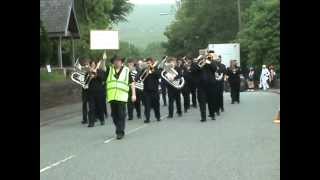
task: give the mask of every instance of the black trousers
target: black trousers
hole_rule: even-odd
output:
[[[103,107],[105,107],[105,109],[104,113],[106,118],[108,118],[108,114],[107,105],[107,98],[106,100],[107,96],[106,98],[106,92],[104,92],[104,101],[101,103],[103,103]]]
[[[158,92],[156,90],[155,92],[151,91],[144,91],[143,94],[144,101],[145,107],[145,109],[144,113],[147,121],[151,120],[150,119],[150,113],[151,109],[153,109],[155,114],[155,117],[158,119],[160,119],[160,96]]]
[[[224,101],[223,97],[224,89],[224,83],[223,81],[219,81],[217,84],[217,92],[218,96],[217,99],[218,97],[217,102],[217,106],[219,112],[221,110],[224,109]]]
[[[190,110],[190,94],[191,90],[190,92],[190,87],[184,87],[182,91],[183,98],[184,104],[184,109],[186,112],[189,108]]]
[[[217,83],[213,83],[209,85],[207,89],[208,89],[209,92],[207,92],[208,96],[207,99],[208,97],[208,104],[209,112],[210,116],[213,116],[213,118],[216,111],[217,113],[218,107],[218,94],[217,92],[218,88]]]
[[[116,134],[119,135],[123,135],[125,134],[124,129],[125,131],[125,126],[126,108],[126,102],[114,101],[110,101],[111,110],[111,114],[114,124],[116,128]]]
[[[201,87],[197,88],[197,97],[200,109],[201,119],[202,120],[206,120],[206,106],[208,103],[209,114],[212,115],[214,116],[214,108],[213,110],[212,102],[213,98],[212,93],[210,90],[209,86],[205,87]],[[209,113],[213,113],[213,114],[211,114]]]
[[[99,122],[104,122],[105,106],[104,107],[105,102],[104,95],[102,92],[90,92],[92,93],[88,93],[89,107],[89,124],[94,124],[94,123],[97,118],[101,121]]]
[[[162,82],[166,80],[162,79],[161,80],[161,85],[160,83],[161,89],[161,91],[163,103],[165,105],[167,105],[167,97],[166,99],[167,92],[167,88],[165,84],[165,82]]]
[[[88,120],[88,92],[86,91],[82,91],[82,108],[83,122],[87,122]]]
[[[231,95],[232,102],[240,102],[240,82],[238,83],[230,83]]]
[[[127,105],[128,113],[128,117],[129,119],[133,119],[133,113],[134,109],[136,109],[137,117],[140,118],[141,116],[141,93],[136,92],[136,101],[134,102],[131,101],[131,93],[129,93],[128,101]]]
[[[180,90],[173,89],[169,89],[168,87],[169,106],[168,104],[169,116],[173,117],[171,116],[173,116],[174,108],[174,102],[176,102],[177,112],[177,113],[181,115],[182,114],[181,105],[181,95]]]
[[[197,107],[197,87],[195,85],[191,85],[190,90],[192,97],[192,105],[193,107]]]

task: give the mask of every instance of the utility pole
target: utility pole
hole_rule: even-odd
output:
[[[240,0],[237,0],[238,12],[238,20],[239,26],[238,24],[239,31],[240,33],[241,27],[241,13]]]

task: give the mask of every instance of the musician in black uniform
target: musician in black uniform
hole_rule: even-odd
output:
[[[160,81],[161,91],[163,103],[163,106],[166,106],[167,104],[167,97],[166,99],[167,93],[167,89],[165,80],[161,77],[161,83]]]
[[[168,118],[173,118],[174,106],[174,102],[176,102],[177,112],[178,116],[182,116],[181,103],[181,91],[173,86],[169,83],[166,80],[167,88],[168,92],[169,102],[168,108],[169,112]],[[168,59],[167,63],[170,64],[171,68],[172,68],[177,71],[178,75],[175,77],[170,77],[170,74],[167,75],[168,78],[172,80],[176,79],[181,78],[182,74],[181,73],[181,67],[178,67],[177,65],[177,61],[175,58],[171,58],[169,59]]]
[[[215,51],[211,50],[209,51],[208,52],[208,59],[210,63],[211,61],[211,65],[215,67],[216,69],[214,74],[214,78],[212,79],[210,79],[208,88],[211,93],[210,97],[209,98],[208,103],[209,117],[211,117],[213,121],[214,119],[215,121],[215,113],[217,112],[218,106],[218,86],[216,78],[216,72],[218,68],[217,62],[218,56],[213,52]]]
[[[135,64],[135,68],[137,72],[137,74],[134,80],[136,83],[139,79],[139,74],[140,76],[143,70],[143,64],[146,63],[142,61],[144,60],[139,59]],[[136,89],[136,102],[138,106],[139,104],[141,110],[141,104],[144,105],[143,94],[143,90],[141,90],[137,88]]]
[[[241,72],[239,67],[234,63],[231,63],[231,65],[227,70],[228,81],[230,85],[230,92],[232,101],[231,104],[234,104],[234,102],[240,103],[240,83],[241,81],[240,76]]]
[[[86,89],[82,87],[81,98],[82,96],[82,116],[83,114],[82,119],[83,119],[81,123],[83,124],[87,124],[88,122],[88,89]],[[84,66],[87,68],[89,68],[89,60],[85,59],[83,62]]]
[[[146,70],[148,71],[148,75],[143,82],[144,83],[143,94],[145,109],[145,115],[146,121],[145,119],[144,123],[149,123],[150,121],[150,112],[152,108],[153,108],[157,121],[160,121],[160,104],[159,85],[159,79],[161,75],[161,70],[156,67],[154,67],[155,63],[154,59],[150,57],[146,59],[146,64],[147,62],[148,66]],[[144,70],[143,70],[139,76],[143,75]]]
[[[218,94],[217,101],[217,107],[216,112],[218,116],[220,113],[221,112],[219,111],[224,112],[224,102],[223,98],[224,88],[224,76],[226,73],[226,66],[222,63],[221,62],[221,57],[219,54],[219,58],[217,60],[217,70],[216,74],[217,86],[217,96]]]
[[[88,127],[94,127],[95,120],[98,118],[100,121],[101,125],[104,125],[105,121],[104,119],[105,109],[104,103],[105,99],[105,94],[102,82],[106,81],[106,72],[98,68],[96,71],[96,65],[97,65],[96,61],[91,61],[90,64],[91,69],[90,70],[89,75],[91,78],[91,82],[90,80],[88,91],[89,111],[89,123]]]
[[[215,81],[215,75],[216,67],[209,58],[207,61],[206,59],[206,63],[201,69],[197,64],[197,62],[192,63],[191,68],[192,77],[193,75],[197,80],[197,85],[196,83],[197,89],[197,97],[200,109],[201,117],[201,122],[205,122],[206,120],[206,104],[208,104],[209,108],[209,112],[213,113],[214,114],[210,114],[212,120],[215,120],[214,111],[212,106],[213,102],[212,87],[213,81]]]
[[[103,88],[103,93],[104,91],[103,97],[104,95],[104,101],[101,102],[104,104],[102,104],[105,108],[104,115],[105,113],[105,118],[108,118],[107,102],[106,87],[106,81],[104,81],[102,82]],[[102,66],[102,71],[106,72],[106,67],[105,60],[102,60],[101,68]]]
[[[133,103],[131,99],[132,93],[131,89],[129,89],[129,93],[127,106],[128,114],[128,120],[132,120],[133,118],[133,110],[136,109],[137,117],[139,120],[141,117],[141,105],[140,98],[137,92],[142,90],[136,89],[136,95],[137,95],[135,103],[134,101]],[[128,62],[128,67],[130,70],[130,75],[133,80],[136,81],[138,71],[137,73],[137,71],[134,65],[135,63],[136,62],[132,59],[129,59]]]
[[[181,91],[182,91],[182,93],[184,101],[184,112],[186,113],[190,108],[190,102],[191,84],[191,77],[192,79],[191,70],[191,63],[193,63],[189,60],[185,61],[182,68],[182,75],[185,81],[185,83]]]

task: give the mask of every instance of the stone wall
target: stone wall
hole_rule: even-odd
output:
[[[81,86],[75,83],[70,80],[65,80],[67,81],[59,82],[40,82],[40,110],[47,109],[53,107],[81,102]]]

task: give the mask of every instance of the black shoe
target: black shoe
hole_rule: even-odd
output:
[[[202,122],[206,122],[206,120],[199,120]]]
[[[217,116],[220,116],[220,111],[218,111],[216,112]]]
[[[133,118],[128,118],[128,120],[133,120]]]
[[[100,124],[101,126],[105,125],[105,121],[101,121]]]
[[[232,104],[234,104],[233,100],[231,103]]]
[[[150,123],[150,120],[145,120],[144,123]]]
[[[224,112],[224,108],[221,108],[221,112]]]
[[[239,102],[241,101],[237,101],[237,104],[241,103]]]
[[[160,119],[159,117],[157,120],[158,122],[162,120]]]
[[[90,127],[94,127],[94,124],[90,124],[90,122],[88,126],[90,129]]]
[[[120,140],[121,139],[125,136],[121,134],[117,134],[116,139]]]
[[[188,110],[186,109],[185,108],[184,113],[187,113]]]
[[[213,117],[212,115],[211,120],[216,120],[214,116]]]
[[[209,114],[208,117],[212,117],[213,116]]]
[[[85,121],[80,122],[83,124],[87,124],[89,122]]]
[[[169,115],[166,117],[169,119],[173,118],[173,116]]]
[[[141,115],[136,117],[139,119],[141,119]]]
[[[182,113],[178,113],[178,117],[182,117]]]

